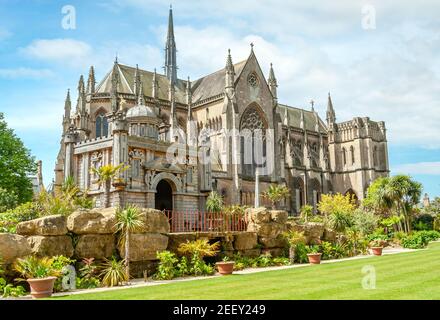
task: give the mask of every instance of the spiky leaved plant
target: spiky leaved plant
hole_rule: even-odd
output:
[[[110,206],[110,196],[109,198],[110,192],[111,180],[117,178],[119,174],[130,168],[123,163],[117,166],[113,166],[112,164],[105,165],[98,168],[91,167],[91,173],[97,176],[97,181],[100,188],[104,184],[104,207],[107,208]]]
[[[121,245],[124,245],[125,249],[124,252],[126,273],[127,279],[129,282],[130,274],[130,241],[131,233],[138,231],[142,227],[144,223],[140,209],[134,205],[130,205],[123,209],[119,208],[116,211],[116,232],[121,232]]]

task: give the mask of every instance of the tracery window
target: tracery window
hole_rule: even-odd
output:
[[[254,176],[257,167],[262,167],[265,165],[266,149],[266,133],[267,125],[265,120],[262,115],[256,107],[252,106],[247,109],[243,114],[240,126],[241,153],[242,173],[247,176]]]
[[[258,86],[258,79],[255,73],[251,73],[248,78],[248,82],[250,86],[255,88],[256,87]]]
[[[105,137],[108,135],[108,122],[107,118],[103,112],[99,114],[98,114],[96,118],[96,138]]]
[[[347,153],[345,148],[345,146],[342,150],[343,165],[346,165],[347,163]]]

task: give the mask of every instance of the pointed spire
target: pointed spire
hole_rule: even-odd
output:
[[[172,7],[170,7],[169,14],[167,39],[165,49],[165,74],[173,85],[177,79],[177,75],[176,46],[174,34],[173,18]]]
[[[139,82],[139,88],[138,92],[137,101],[138,105],[145,105],[145,100],[143,88],[142,82]]]
[[[326,116],[327,124],[329,125],[336,122],[336,117],[335,112],[333,106],[331,96],[329,91],[328,96],[328,103],[327,107]]]
[[[85,90],[84,79],[83,75],[81,75],[78,84],[78,93],[77,108],[77,112],[80,114],[84,114],[85,112],[85,107],[86,103],[85,96]]]
[[[139,68],[137,63],[136,66],[134,77],[133,93],[134,93],[136,97],[139,95],[139,91],[141,86],[141,80]]]
[[[231,50],[229,49],[228,48],[228,53],[225,70],[226,70],[225,83],[225,88],[230,88],[231,90],[234,86],[235,78],[235,71],[234,66],[232,60],[231,54]]]
[[[111,79],[111,94],[110,92],[111,98],[111,108],[113,112],[117,112],[118,111],[117,94],[117,89],[119,81],[119,76],[118,65],[117,61],[115,61],[112,72]]]
[[[276,102],[277,98],[277,87],[278,87],[277,83],[277,79],[276,79],[272,63],[270,63],[270,68],[268,80],[269,87],[272,94]]]
[[[311,111],[314,112],[315,111],[314,108],[315,101],[312,99],[310,101],[311,107]]]
[[[192,104],[192,93],[190,77],[188,76],[187,80],[186,93],[187,104],[189,105]]]
[[[87,85],[86,93],[89,94],[94,94],[95,92],[95,84],[96,84],[94,68],[92,65],[89,70],[89,74],[88,78]]]
[[[158,87],[157,76],[156,67],[154,70],[152,82],[152,95],[154,99],[157,99],[158,95]]]
[[[65,101],[65,105],[64,108],[65,112],[64,119],[64,123],[65,123],[69,124],[70,120],[71,112],[71,102],[70,93],[70,89],[68,89]]]

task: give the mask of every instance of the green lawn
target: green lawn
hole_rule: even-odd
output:
[[[203,299],[440,299],[440,243],[432,243],[427,250],[363,259],[284,270],[273,271],[244,275],[235,275],[216,278],[179,283],[173,283],[149,287],[135,288],[62,297],[64,299],[192,299],[198,300]],[[376,273],[376,289],[363,289],[361,283],[363,277],[362,268],[367,265],[374,266]]]

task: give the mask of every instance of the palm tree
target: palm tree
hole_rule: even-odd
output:
[[[287,241],[289,245],[289,260],[291,265],[294,265],[296,247],[300,244],[305,244],[306,240],[306,239],[303,232],[300,232],[291,230],[291,231],[283,233],[283,235]]]
[[[218,192],[212,191],[211,192],[206,201],[206,207],[207,211],[212,213],[216,213],[220,212],[223,208],[224,204],[222,196],[217,193]]]
[[[271,201],[272,205],[272,209],[275,210],[276,208],[276,204],[280,201],[284,199],[289,195],[290,191],[288,187],[283,185],[281,185],[271,184],[267,190],[267,191],[263,193],[263,197],[267,198]]]
[[[129,205],[124,209],[119,208],[116,212],[116,232],[121,232],[122,235],[121,240],[121,244],[123,244],[125,248],[125,270],[128,281],[129,281],[130,271],[130,241],[131,233],[138,231],[143,225],[142,215],[138,207],[133,205]]]
[[[96,175],[98,177],[97,181],[100,189],[103,184],[104,186],[104,207],[107,208],[110,206],[110,196],[109,198],[111,184],[111,180],[119,176],[119,174],[130,168],[123,163],[117,166],[113,166],[112,164],[105,165],[98,168],[91,167],[91,173]]]

